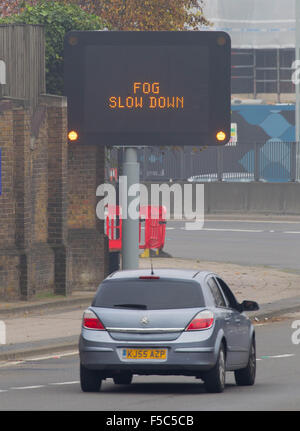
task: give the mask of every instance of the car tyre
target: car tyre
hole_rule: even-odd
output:
[[[81,364],[80,365],[80,378],[81,388],[83,392],[99,392],[99,391],[101,387],[102,380],[100,376],[99,377],[99,372],[95,370],[91,370],[85,367]]]
[[[124,385],[130,385],[132,381],[132,374],[128,373],[122,373],[113,377],[113,380],[115,384]]]
[[[256,350],[255,339],[253,338],[250,349],[248,362],[246,367],[242,369],[236,370],[235,373],[234,371],[236,384],[240,386],[248,386],[253,385],[255,381],[256,371]]]
[[[204,383],[206,391],[210,393],[220,393],[224,391],[225,385],[226,366],[226,362],[225,349],[223,343],[220,348],[216,364],[211,370],[207,371],[203,377],[204,379]]]

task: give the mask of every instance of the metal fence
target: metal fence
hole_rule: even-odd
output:
[[[167,148],[146,147],[138,149],[138,160],[140,164],[140,181],[155,181],[186,180],[203,182],[216,181],[248,182],[253,181],[276,182],[294,182],[298,180],[297,166],[300,153],[299,149],[300,145],[294,142],[268,141],[264,143],[237,144],[220,147],[185,147]],[[122,148],[112,148],[109,152],[108,161],[108,167],[114,167],[121,166],[122,156]]]
[[[6,84],[2,86],[1,91],[2,95],[19,99],[24,99],[30,102],[31,107],[35,108],[38,103],[39,95],[46,93],[45,72],[45,36],[44,27],[40,25],[10,24],[0,24],[0,59],[5,63],[6,75]]]

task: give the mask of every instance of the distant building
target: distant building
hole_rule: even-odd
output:
[[[294,70],[292,66],[295,59],[295,0],[245,0],[241,1],[235,0],[208,0],[204,9],[205,16],[213,23],[212,30],[222,30],[230,34],[232,41],[232,92],[233,98],[261,99],[266,103],[295,103],[295,87],[291,79]]]

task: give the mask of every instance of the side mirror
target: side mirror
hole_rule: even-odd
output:
[[[258,303],[254,301],[244,300],[240,305],[241,311],[255,311],[259,309],[259,307]]]

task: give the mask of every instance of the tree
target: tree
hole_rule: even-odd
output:
[[[91,0],[87,2],[83,0],[73,0],[83,8],[100,16],[114,28],[120,30],[135,31],[133,30],[146,31],[199,30],[201,27],[209,25],[203,14],[203,8],[204,0]]]
[[[103,0],[101,10],[99,11],[101,16],[111,24],[113,28],[120,30],[158,31],[161,30],[170,31],[174,30],[199,29],[201,25],[208,24],[203,15],[202,6],[202,1],[194,0]]]
[[[105,26],[100,17],[88,13],[77,5],[43,0],[33,6],[27,5],[17,14],[4,17],[0,19],[0,24],[7,23],[41,24],[45,26],[46,50],[46,89],[49,94],[63,94],[63,63],[64,37],[67,32],[73,30],[97,30],[104,29]],[[10,4],[17,3],[10,1]]]
[[[110,24],[112,28],[116,30],[141,31],[152,31],[197,30],[204,26],[209,25],[203,14],[203,6],[204,0],[88,0],[60,0],[61,3],[68,4],[72,3],[78,5],[84,10],[88,12],[97,15],[105,21]],[[13,13],[17,13],[24,7],[24,3],[32,5],[37,3],[38,0],[31,0],[24,2],[24,0],[2,0],[0,3],[0,14],[6,15]]]

